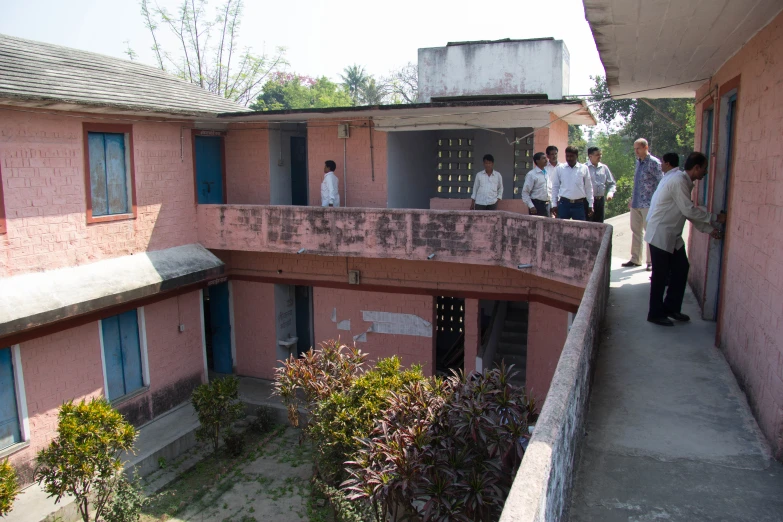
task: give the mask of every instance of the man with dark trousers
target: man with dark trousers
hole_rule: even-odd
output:
[[[726,214],[713,215],[704,208],[695,206],[690,199],[694,181],[703,179],[707,171],[707,157],[699,152],[693,152],[688,157],[684,165],[685,171],[678,170],[670,173],[654,192],[650,203],[644,240],[649,244],[652,263],[652,272],[648,315],[647,320],[660,326],[675,326],[671,319],[683,322],[689,321],[690,317],[681,312],[689,268],[682,233],[686,219],[692,222],[699,231],[710,234],[714,239],[721,239],[722,235],[719,226],[726,222]],[[670,278],[667,291],[666,286],[667,274]]]
[[[593,188],[594,204],[594,212],[592,216],[588,221],[603,223],[605,215],[605,202],[612,200],[616,189],[616,184],[609,167],[600,162],[602,155],[600,148],[596,147],[590,147],[587,152],[589,161],[586,163],[590,176]],[[584,212],[587,214],[587,207]]]
[[[587,167],[583,164],[578,163],[578,148],[570,146],[565,149],[566,162],[557,166],[551,178],[552,189],[551,210],[552,217],[563,219],[571,219],[585,221],[593,215],[593,187]]]

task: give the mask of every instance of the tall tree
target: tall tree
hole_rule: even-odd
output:
[[[263,91],[249,108],[256,110],[269,110],[338,107],[345,107],[353,105],[353,101],[345,88],[323,77],[317,79],[307,76],[279,72],[263,85]]]
[[[369,79],[364,67],[355,64],[345,68],[342,75],[340,75],[344,85],[347,89],[355,105],[359,105],[361,92],[366,86]]]
[[[384,83],[389,86],[390,95],[392,103],[401,103],[410,104],[418,102],[418,65],[410,62],[398,69],[392,70],[389,76],[383,79]]]
[[[256,99],[263,85],[270,75],[285,64],[285,49],[279,46],[272,55],[254,53],[250,48],[239,49],[238,41],[243,9],[243,0],[224,0],[211,16],[207,11],[207,0],[182,0],[174,14],[150,0],[141,0],[141,14],[145,25],[152,36],[154,52],[160,68],[172,72],[182,78],[219,95],[245,105]],[[176,41],[176,52],[170,53],[163,48],[159,33],[161,27],[165,28]]]
[[[370,76],[361,90],[359,97],[362,105],[380,105],[384,103],[388,93],[388,87],[382,82],[378,82],[374,77]]]

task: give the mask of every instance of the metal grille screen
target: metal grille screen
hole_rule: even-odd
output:
[[[446,138],[438,140],[437,161],[438,197],[445,198],[470,198],[474,181],[474,163],[473,138],[468,136],[460,138]]]
[[[516,143],[514,147],[514,172],[513,195],[513,199],[521,199],[521,190],[524,184],[526,174],[533,168],[534,142],[532,134]],[[521,128],[515,130],[515,140],[533,132],[533,128]]]

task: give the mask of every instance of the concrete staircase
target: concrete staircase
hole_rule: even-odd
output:
[[[518,386],[524,386],[526,381],[527,344],[528,322],[528,302],[509,302],[502,332],[498,344],[495,360],[498,364],[504,360],[506,367],[514,365],[513,371],[518,372],[510,382]]]

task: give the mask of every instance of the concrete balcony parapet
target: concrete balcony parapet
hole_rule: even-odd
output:
[[[515,270],[520,269],[531,275],[585,288],[607,225],[551,219],[500,211],[472,211],[309,207],[242,205],[198,205],[198,241],[208,249],[286,254],[304,253],[311,255],[391,259],[499,266]]]

